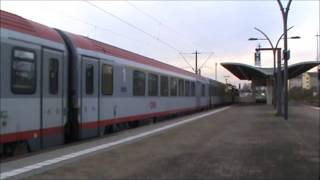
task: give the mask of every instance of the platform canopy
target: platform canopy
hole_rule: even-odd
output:
[[[266,79],[273,75],[273,68],[262,68],[240,63],[229,62],[221,63],[221,65],[241,80]],[[293,78],[319,65],[319,62],[315,61],[305,61],[307,62],[302,62],[294,64],[288,66],[288,79]],[[283,69],[282,67],[282,71],[283,73]]]

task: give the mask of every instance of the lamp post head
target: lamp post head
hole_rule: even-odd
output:
[[[290,39],[300,39],[302,37],[298,36],[292,36],[294,37],[290,37]]]
[[[248,41],[254,41],[258,40],[258,38],[249,38]]]

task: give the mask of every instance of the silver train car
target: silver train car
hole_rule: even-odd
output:
[[[25,143],[29,151],[34,151],[40,149],[63,144],[67,142],[104,135],[110,127],[119,124],[126,123],[130,126],[136,126],[136,122],[143,120],[207,109],[214,106],[234,102],[233,94],[225,84],[206,78],[164,63],[82,36],[56,29],[51,28],[1,10],[1,20],[0,25],[1,37],[0,86],[0,153],[13,153],[16,145],[20,143]]]

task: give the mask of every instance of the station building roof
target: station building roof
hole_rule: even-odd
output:
[[[268,77],[273,75],[273,68],[262,68],[240,63],[229,62],[221,63],[221,65],[241,80],[263,79],[265,79]],[[304,61],[306,62],[302,62],[294,64],[288,66],[288,79],[293,78],[307,71],[320,64],[319,62],[315,61]],[[282,67],[282,71],[283,73],[283,69]]]

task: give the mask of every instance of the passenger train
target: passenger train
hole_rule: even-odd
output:
[[[138,121],[206,109],[214,106],[234,102],[234,88],[230,88],[224,84],[155,60],[126,50],[79,35],[48,27],[2,10],[0,16],[1,44],[0,81],[0,152],[5,153],[12,153],[17,143],[25,143],[31,152],[40,149],[63,144],[67,142],[99,136],[105,134],[108,129],[114,125],[126,123],[134,127]]]

